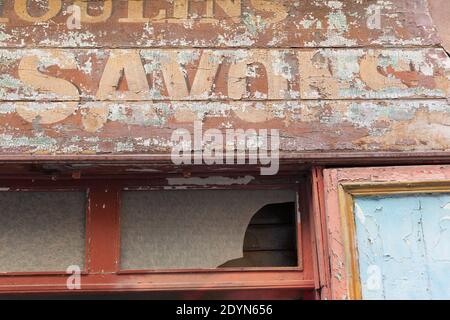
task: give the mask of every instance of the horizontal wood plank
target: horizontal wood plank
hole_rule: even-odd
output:
[[[109,47],[113,48],[126,47],[328,47],[379,46],[425,46],[438,44],[439,40],[433,27],[426,0],[407,0],[385,1],[370,0],[358,1],[302,1],[280,0],[151,0],[78,1],[72,0],[38,0],[32,1],[19,0],[0,2],[0,45],[7,48],[28,46],[37,47],[84,47],[88,48]],[[78,6],[79,12],[72,8],[74,4]],[[80,16],[80,24],[75,21]]]
[[[132,49],[122,50],[95,49],[91,50],[70,49],[53,50],[0,50],[0,100],[15,101],[143,101],[147,100],[194,101],[213,100],[217,101],[236,100],[360,99],[439,98],[448,98],[450,91],[450,58],[443,49],[427,48],[423,49],[321,49],[299,50],[262,49],[216,50],[186,49],[180,50],[136,50]]]
[[[174,144],[171,139],[172,133],[179,128],[186,129],[193,135],[194,121],[201,121],[203,133],[208,129],[218,129],[225,134],[228,128],[260,130],[269,128],[279,130],[281,153],[315,152],[441,152],[450,150],[450,106],[447,100],[420,100],[376,101],[366,101],[250,102],[233,102],[227,103],[203,102],[119,103],[97,102],[76,104],[42,103],[21,104],[14,102],[0,102],[0,154],[55,154],[64,155],[85,154],[170,154]]]

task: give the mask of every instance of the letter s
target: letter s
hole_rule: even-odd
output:
[[[63,102],[53,103],[53,105],[45,102],[22,102],[17,104],[16,109],[17,113],[24,119],[29,122],[37,120],[42,124],[52,124],[63,120],[73,113],[78,106],[79,94],[77,87],[68,81],[49,76],[38,71],[39,65],[39,57],[35,55],[23,57],[19,65],[18,72],[20,80],[30,87],[40,92],[53,93],[58,100],[63,100]],[[60,62],[58,66],[63,69],[76,69],[76,62],[62,57],[57,58],[60,53],[56,50],[50,53],[52,57],[56,58]]]

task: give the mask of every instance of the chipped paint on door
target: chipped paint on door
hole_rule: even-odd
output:
[[[450,194],[411,194],[409,195],[368,197],[364,196],[355,197],[355,210],[356,233],[362,293],[364,299],[450,299],[450,284],[449,280],[450,264]]]

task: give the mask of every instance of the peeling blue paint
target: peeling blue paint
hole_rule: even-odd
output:
[[[363,299],[450,299],[450,194],[412,194],[398,196],[356,197],[355,202],[355,208],[356,234]]]

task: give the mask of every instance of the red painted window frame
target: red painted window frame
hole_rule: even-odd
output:
[[[22,179],[0,179],[0,188],[10,190],[6,192],[47,191],[62,191],[87,190],[86,231],[86,250],[85,269],[81,274],[81,290],[69,290],[66,285],[69,275],[63,272],[11,273],[0,274],[0,295],[9,294],[60,294],[75,293],[79,294],[100,293],[159,292],[165,291],[174,292],[204,292],[213,291],[234,292],[292,290],[298,297],[298,291],[305,291],[305,298],[318,297],[311,293],[321,287],[317,279],[316,242],[310,204],[307,200],[311,194],[309,180],[305,178],[292,182],[282,183],[278,180],[257,182],[247,186],[216,186],[223,189],[268,189],[296,188],[298,197],[299,211],[297,239],[300,260],[299,267],[275,268],[244,268],[173,270],[120,270],[120,194],[123,190],[146,186],[149,191],[167,188],[166,179],[158,178],[119,178],[47,179],[26,177]],[[206,189],[211,187],[200,188],[196,186],[187,187],[195,189]]]

